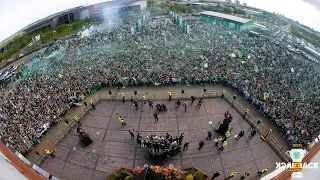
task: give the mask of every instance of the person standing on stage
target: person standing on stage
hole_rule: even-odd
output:
[[[122,126],[126,126],[126,124],[124,120],[120,115],[118,118]]]
[[[224,141],[222,147],[218,148],[222,151],[223,151],[227,145],[227,141]]]
[[[195,97],[193,96],[191,96],[191,103],[192,105],[195,100]]]
[[[269,167],[262,169],[262,171],[258,171],[259,178],[262,174],[263,174],[267,173],[269,169]]]
[[[207,134],[206,140],[209,140],[207,139],[211,140],[212,135],[211,131],[208,131],[208,136]]]
[[[168,92],[169,100],[167,101],[171,101],[172,95],[172,93],[170,92]]]
[[[230,179],[234,177],[236,177],[237,173],[238,172],[234,172],[230,173],[230,175],[225,179]]]
[[[219,136],[217,139],[216,144],[215,142],[215,146],[219,146],[217,145],[223,141],[223,140],[222,136]]]
[[[125,102],[125,94],[123,93],[119,94],[121,95],[123,102]]]
[[[249,111],[249,109],[246,109],[244,115],[243,114],[243,119],[244,119]]]
[[[244,131],[240,131],[239,135],[235,138],[236,141],[243,137],[244,135]]]
[[[255,128],[253,129],[252,130],[249,137],[247,138],[251,139],[256,133],[256,129]]]
[[[158,122],[158,114],[160,113],[155,112],[153,116],[154,116],[155,122]]]
[[[204,142],[202,140],[200,143],[199,141],[199,146],[198,150],[199,150],[204,146]]]
[[[241,180],[243,180],[249,176],[250,174],[250,172],[246,172],[242,175],[244,176],[241,176]]]
[[[95,106],[93,102],[93,99],[90,99],[90,105],[91,105],[94,110],[95,108]]]
[[[215,171],[212,176],[212,179],[211,180],[215,179],[216,177],[220,176],[220,171]]]
[[[197,106],[195,106],[200,108],[202,103],[203,103],[202,97],[198,102]]]
[[[183,146],[183,150],[189,149],[188,148],[189,142],[187,141],[186,141]]]
[[[184,108],[185,113],[187,110],[188,105],[186,101],[185,100],[183,104]]]
[[[149,105],[150,109],[153,109],[153,104],[152,100],[148,100]]]
[[[47,149],[45,149],[45,153],[53,158],[55,158],[55,155],[53,154],[54,150],[51,151]]]
[[[134,134],[130,129],[129,132],[131,136],[132,139],[134,139]]]

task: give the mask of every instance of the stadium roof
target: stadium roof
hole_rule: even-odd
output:
[[[73,8],[67,9],[53,14],[41,19],[34,22],[28,25],[24,28],[25,29],[23,30],[28,29],[41,23],[43,23],[47,21],[51,21],[54,18],[60,15],[70,11],[72,10],[84,8],[90,6],[88,5],[83,5],[85,6],[80,6]]]
[[[227,19],[233,21],[239,22],[242,23],[246,23],[251,21],[252,20],[242,18],[235,16],[230,15],[216,12],[210,11],[206,11],[199,13],[201,14],[211,16],[219,17],[222,18]]]

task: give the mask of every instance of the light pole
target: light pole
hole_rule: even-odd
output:
[[[182,101],[183,103],[183,98],[184,90],[181,90],[182,96]]]
[[[203,99],[205,96],[205,94],[207,90],[205,87],[203,90]]]
[[[230,106],[234,107],[234,103],[237,96],[235,95],[233,96],[232,105]]]
[[[110,89],[109,92],[109,93],[111,101],[112,103],[112,93]]]

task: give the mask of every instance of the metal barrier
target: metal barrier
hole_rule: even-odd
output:
[[[76,120],[71,119],[71,121],[69,118],[69,125],[65,126],[65,128],[61,130],[61,132],[56,136],[52,139],[52,142],[55,144],[53,145],[57,145],[61,139],[71,131],[73,127],[74,127],[78,124],[74,121]],[[87,111],[91,109],[91,107],[89,106],[82,106],[78,113],[76,113],[76,115],[81,121],[81,119],[87,112]],[[47,156],[48,155],[42,154],[40,155],[39,155],[37,159],[36,159],[34,163],[38,165],[40,165],[42,162]],[[94,103],[96,103],[98,102],[100,98],[99,97],[100,94],[98,92],[96,97],[92,98]]]
[[[283,149],[279,142],[274,138],[271,138],[265,141],[270,145],[270,146],[281,158],[283,160],[286,162],[291,162],[291,160],[290,156],[286,153],[287,151]],[[257,125],[257,120],[255,120],[253,116],[249,113],[248,112],[245,118],[250,125],[252,127],[253,127],[258,130],[259,133],[262,134],[264,133],[269,129],[266,127],[262,124]],[[245,108],[243,107],[236,101],[231,98],[228,93],[226,93],[225,98],[227,102],[233,106],[233,107],[239,114],[243,114],[245,112]]]
[[[191,99],[191,96],[193,96],[196,98],[207,98],[218,97],[220,93],[212,91],[210,93],[210,91],[208,92],[199,92],[187,93],[175,95],[172,95],[172,99],[174,100],[181,99]],[[142,97],[145,96],[145,100],[150,100],[148,99],[155,100],[166,100],[169,98],[161,98],[156,96],[156,94],[139,94],[135,95],[132,93],[125,93],[125,98],[126,100],[130,99],[131,96],[139,100],[142,100]],[[119,92],[117,95],[103,95],[99,97],[103,100],[110,100],[112,97],[112,100],[123,100]]]

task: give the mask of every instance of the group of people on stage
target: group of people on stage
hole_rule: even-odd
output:
[[[183,133],[178,137],[173,138],[169,133],[165,133],[167,134],[164,136],[151,135],[146,137],[147,138],[142,138],[142,137],[138,131],[137,133],[137,138],[136,136],[137,144],[140,146],[147,148],[154,154],[165,154],[168,156],[173,156],[177,154],[181,151],[182,142],[184,137],[184,133]]]

